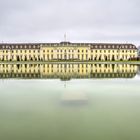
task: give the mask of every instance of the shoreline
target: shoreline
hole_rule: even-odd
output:
[[[82,64],[133,64],[140,65],[140,61],[19,61],[21,62],[15,61],[0,61],[0,64],[76,64],[74,63],[79,64],[77,63]]]

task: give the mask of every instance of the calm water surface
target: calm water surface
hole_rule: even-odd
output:
[[[56,78],[56,74],[49,76],[42,74],[40,76],[36,75],[32,75],[31,71],[23,78],[23,72],[6,71],[8,66],[1,66],[0,91],[0,140],[140,140],[140,83],[139,66],[132,67],[132,70],[128,65],[128,68],[117,71],[117,67],[121,67],[116,65],[116,71],[111,71],[110,68],[104,66],[100,69],[108,68],[111,74],[110,76],[108,71],[101,72],[98,67],[96,71],[90,70],[90,74],[83,72],[83,77],[76,74],[71,77],[67,77],[67,71],[60,69],[60,78]],[[72,75],[70,70],[68,73]],[[19,66],[17,66],[18,70]],[[71,78],[76,77],[78,78]]]

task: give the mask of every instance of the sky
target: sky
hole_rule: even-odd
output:
[[[140,0],[0,0],[0,42],[7,43],[36,43],[59,42],[64,41],[64,33],[67,37],[67,41],[73,42],[108,43],[106,42],[117,43],[132,43],[138,46],[140,45]]]

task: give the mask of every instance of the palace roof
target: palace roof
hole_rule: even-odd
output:
[[[65,46],[74,47],[90,47],[92,49],[137,49],[137,47],[136,46],[132,44],[129,44],[125,43],[127,44],[121,43],[123,44],[119,43],[75,43],[65,42],[61,42],[59,43],[1,43],[0,45],[0,49],[40,49],[42,47],[67,47]]]

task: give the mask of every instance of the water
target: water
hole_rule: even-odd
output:
[[[33,65],[16,65],[1,64],[0,67],[0,134],[0,140],[94,140],[140,140],[140,93],[139,84],[140,80],[139,71],[139,66],[135,65],[89,65],[78,64],[66,65],[57,65],[53,64],[53,66],[49,64]]]

